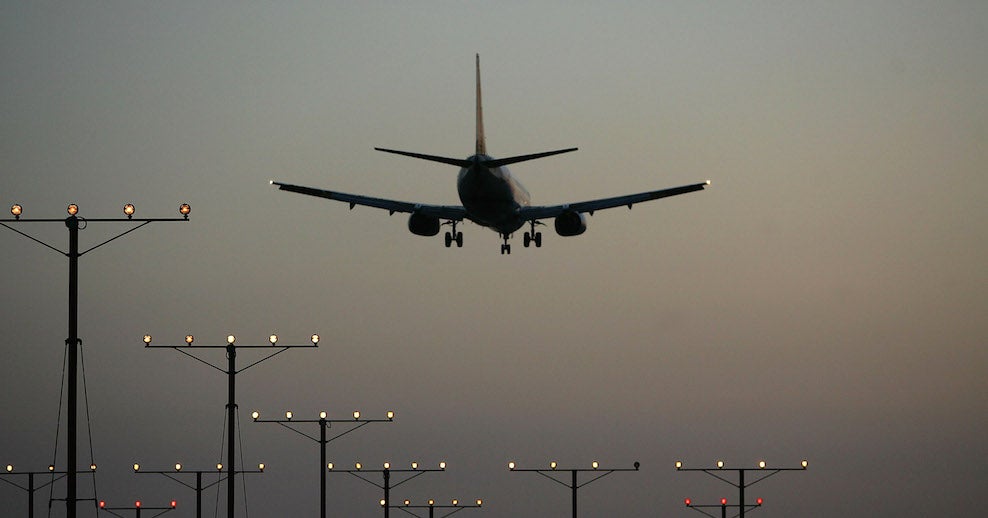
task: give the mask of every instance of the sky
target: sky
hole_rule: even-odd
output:
[[[988,60],[988,4],[981,2],[435,2],[2,2],[0,10],[0,205],[22,204],[25,218],[62,218],[70,202],[87,218],[116,218],[129,202],[141,217],[177,217],[180,203],[193,207],[188,223],[155,223],[81,256],[79,313],[89,418],[81,420],[80,465],[97,462],[96,497],[113,505],[180,503],[171,516],[194,516],[194,492],[158,475],[134,475],[133,462],[150,469],[210,469],[223,458],[226,375],[174,351],[142,347],[147,332],[158,345],[178,344],[190,333],[201,344],[263,344],[272,332],[297,345],[320,333],[320,347],[287,351],[236,376],[243,465],[267,464],[238,489],[237,516],[316,516],[318,509],[319,444],[274,424],[251,423],[250,413],[371,417],[396,411],[394,423],[370,425],[329,443],[327,456],[335,465],[449,465],[393,489],[394,500],[485,500],[477,515],[523,517],[569,516],[570,492],[535,473],[509,473],[509,460],[521,467],[632,467],[579,489],[581,516],[696,516],[681,502],[736,502],[736,489],[700,472],[677,472],[674,466],[749,468],[809,464],[807,471],[783,472],[747,489],[748,498],[765,498],[757,516],[957,516],[976,513],[988,481],[988,269],[988,175]],[[408,233],[405,216],[277,191],[269,180],[424,203],[457,204],[454,167],[374,152],[376,146],[463,158],[473,153],[474,56],[481,55],[488,153],[502,157],[576,146],[578,152],[511,166],[538,204],[557,204],[712,180],[704,192],[595,213],[583,236],[562,238],[546,226],[543,246],[501,255],[497,233],[465,223],[462,249]],[[1,227],[0,463],[30,471],[65,462],[64,399],[60,395],[67,323],[67,259],[58,253]],[[344,473],[327,477],[331,516],[378,516],[381,490]],[[61,222],[10,224],[64,251],[69,244]],[[134,226],[93,221],[79,235],[84,250]],[[26,515],[27,493],[0,483],[0,501],[12,516]],[[225,492],[206,491],[207,516],[225,515]],[[201,350],[199,357],[225,368],[222,350]],[[80,498],[95,495],[89,476],[80,478]],[[38,509],[48,512],[48,489],[36,493]],[[243,349],[241,367],[261,354]],[[64,516],[64,504],[54,502],[49,516]]]

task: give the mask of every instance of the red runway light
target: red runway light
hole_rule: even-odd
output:
[[[725,505],[727,504],[727,500],[726,498],[722,498],[721,501],[721,505]]]
[[[691,502],[692,503],[690,498],[685,498],[685,500],[684,501],[686,506],[691,506]]]

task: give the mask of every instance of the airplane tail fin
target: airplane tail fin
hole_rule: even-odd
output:
[[[476,148],[475,153],[478,155],[486,155],[486,145],[484,132],[481,89],[481,82],[479,52],[476,56]]]
[[[475,155],[487,155],[483,121],[479,52],[476,56],[476,144]],[[481,165],[493,168],[568,152],[575,151],[577,147],[498,159],[481,160],[477,157]],[[373,148],[379,151],[401,155],[466,168],[473,166],[476,163],[470,160],[431,155],[381,148]]]

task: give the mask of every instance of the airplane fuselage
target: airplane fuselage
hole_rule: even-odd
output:
[[[461,168],[458,174],[457,187],[459,198],[473,222],[492,228],[505,235],[511,234],[526,223],[520,214],[520,209],[530,205],[530,194],[512,175],[506,166],[488,167],[482,163],[493,159],[489,156],[480,154],[469,157],[470,166]]]

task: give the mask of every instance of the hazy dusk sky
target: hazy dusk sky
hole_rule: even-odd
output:
[[[642,464],[639,473],[616,473],[579,490],[581,516],[697,517],[681,501],[736,500],[736,490],[701,473],[676,473],[675,460],[696,467],[811,463],[807,472],[782,473],[750,488],[747,495],[766,499],[758,517],[966,516],[979,514],[988,480],[988,170],[988,4],[981,2],[236,2],[0,2],[0,207],[21,203],[26,218],[62,218],[67,203],[78,203],[83,218],[117,217],[125,203],[135,203],[138,217],[174,217],[181,202],[193,206],[189,223],[153,223],[80,259],[80,322],[99,498],[115,504],[180,500],[175,516],[194,516],[195,493],[155,475],[134,475],[130,466],[208,468],[222,459],[226,376],[171,350],[146,350],[140,338],[150,332],[158,344],[177,344],[190,332],[201,343],[264,343],[272,331],[296,344],[319,332],[320,348],[286,352],[237,376],[244,463],[265,462],[268,471],[247,481],[250,516],[317,516],[318,445],[276,425],[250,423],[250,412],[381,416],[394,409],[395,423],[369,426],[329,444],[329,460],[341,466],[448,462],[446,473],[424,475],[392,491],[393,499],[484,499],[485,507],[456,515],[534,518],[570,515],[568,490],[532,473],[509,473],[508,460],[527,467]],[[277,191],[269,179],[422,203],[457,204],[454,167],[375,152],[376,146],[463,158],[473,153],[474,54],[481,56],[488,152],[503,157],[576,146],[580,151],[511,166],[538,204],[563,203],[713,180],[707,191],[594,214],[585,235],[563,239],[546,226],[543,248],[525,249],[516,234],[511,256],[500,256],[498,234],[468,222],[460,250],[407,232],[405,216]],[[67,259],[1,227],[0,465],[44,470],[55,454],[67,312]],[[329,476],[329,506],[333,516],[378,517],[380,490],[348,475]],[[22,223],[15,226],[63,250],[69,246],[63,224]],[[83,250],[127,229],[129,225],[91,222],[81,233]],[[11,516],[26,516],[26,493],[0,483],[0,506]],[[225,495],[211,491],[207,516],[225,513]],[[200,357],[224,366],[223,351],[202,351]],[[93,496],[89,477],[81,477],[80,498]],[[89,441],[80,446],[80,465],[89,465]],[[65,456],[63,420],[56,461]]]

